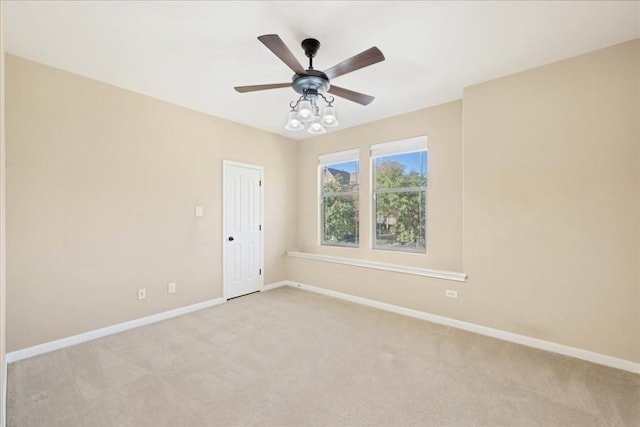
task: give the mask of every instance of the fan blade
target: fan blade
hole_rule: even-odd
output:
[[[329,69],[323,72],[331,79],[350,72],[366,67],[385,60],[385,58],[381,51],[376,47],[372,47],[350,58],[345,60]]]
[[[328,91],[328,92],[332,94],[349,100],[365,106],[371,103],[375,98],[375,97],[357,92],[343,88],[332,85],[331,86]]]
[[[262,35],[257,38],[279,58],[293,71],[297,74],[304,75],[305,71],[303,67],[288,48],[277,34],[270,34],[266,35]]]
[[[287,87],[291,87],[291,83],[278,83],[276,84],[264,84],[260,85],[240,86],[233,88],[238,92],[243,93],[257,91],[272,89],[282,88]]]

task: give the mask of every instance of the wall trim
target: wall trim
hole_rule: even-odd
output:
[[[268,291],[284,286],[288,286],[376,308],[483,335],[551,352],[634,373],[640,375],[640,363],[630,361],[606,355],[514,333],[459,320],[399,306],[297,282],[286,280],[263,286],[262,291]],[[42,344],[7,353],[4,366],[0,367],[5,371],[2,387],[6,398],[7,380],[7,364],[17,361],[131,329],[207,308],[222,304],[227,301],[222,297],[206,301],[110,326]]]
[[[535,338],[459,320],[403,307],[327,289],[291,281],[287,281],[286,285],[324,295],[388,311],[471,332],[523,345],[564,355],[637,374],[640,374],[640,364],[630,361],[606,355]]]
[[[291,283],[288,281],[279,281],[281,282],[276,282],[268,285],[264,285],[261,290],[261,292],[268,291],[281,287],[286,286],[287,286]]]
[[[7,381],[6,373],[8,364],[17,361],[99,338],[161,321],[200,310],[226,303],[226,299],[222,297],[147,316],[117,324],[49,342],[7,353],[5,359],[4,369],[5,373],[3,380],[3,396],[6,397]],[[291,282],[285,281],[282,281],[262,286],[261,291],[266,291],[287,285]]]
[[[144,317],[68,337],[7,353],[6,356],[6,364],[24,359],[99,338],[161,321],[192,312],[219,305],[227,301],[222,298],[214,299]]]
[[[428,277],[454,281],[465,282],[467,277],[465,273],[406,266],[394,264],[383,263],[375,261],[345,258],[318,254],[294,251],[288,251],[287,255],[293,257],[322,261],[381,270],[397,272]]]

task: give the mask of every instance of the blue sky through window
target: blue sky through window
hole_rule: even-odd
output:
[[[380,165],[383,161],[395,161],[405,166],[405,173],[409,173],[413,171],[419,172],[422,175],[427,175],[428,161],[428,151],[422,151],[420,152],[416,152],[392,155],[376,158],[375,163],[376,167]],[[351,161],[342,163],[327,165],[332,168],[350,173],[358,172],[358,161]]]
[[[392,155],[376,158],[375,163],[377,168],[379,166],[384,162],[395,161],[405,166],[404,172],[409,173],[413,171],[417,172],[424,176],[427,174],[428,156],[428,151],[420,151],[422,152],[403,153],[405,154]]]
[[[349,161],[351,162],[347,162],[341,163],[328,165],[328,167],[342,171],[347,171],[345,172],[351,173],[358,172],[359,168],[358,167],[358,161]]]

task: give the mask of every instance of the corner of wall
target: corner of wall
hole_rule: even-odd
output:
[[[4,116],[5,112],[4,103],[4,44],[2,19],[2,12],[3,4],[0,2],[0,237],[0,345],[0,385],[2,388],[0,398],[0,427],[6,426],[6,362],[5,355],[6,351],[5,346],[5,308],[6,304],[5,291],[6,286],[5,273],[6,260],[5,253],[5,149],[5,123]]]

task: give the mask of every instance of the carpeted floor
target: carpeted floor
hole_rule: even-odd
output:
[[[640,426],[640,376],[458,330],[291,288],[280,288],[273,291],[249,295],[212,308],[10,364],[8,372],[8,427],[49,426],[266,426],[342,426],[369,425],[392,426]]]

